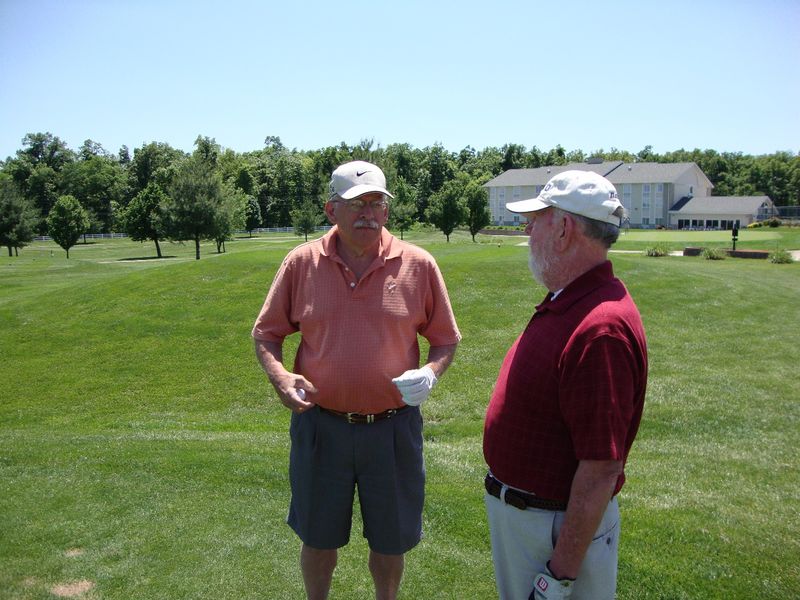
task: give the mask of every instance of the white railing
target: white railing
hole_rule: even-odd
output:
[[[88,233],[81,236],[81,238],[92,239],[104,239],[127,238],[129,234],[123,233]],[[269,228],[257,228],[252,230],[253,233],[294,233],[294,227],[273,227]],[[36,236],[33,241],[50,241],[53,239],[49,236]],[[315,227],[317,231],[326,231],[330,229],[331,225]],[[247,230],[235,230],[233,234],[246,234],[251,233]]]

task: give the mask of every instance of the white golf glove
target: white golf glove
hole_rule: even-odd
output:
[[[412,406],[419,406],[426,400],[437,381],[435,374],[430,367],[425,366],[419,369],[409,370],[392,380],[399,390],[405,403]]]
[[[549,564],[545,567],[545,571],[537,574],[534,581],[534,588],[529,597],[529,600],[568,600],[572,593],[574,580],[568,579],[556,579],[550,570]]]

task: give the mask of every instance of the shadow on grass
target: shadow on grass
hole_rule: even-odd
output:
[[[119,262],[147,261],[152,260],[163,260],[176,258],[176,256],[170,255],[164,255],[161,257],[156,256],[140,257],[136,257],[122,258],[116,260]]]

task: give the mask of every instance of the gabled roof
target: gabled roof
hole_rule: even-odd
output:
[[[762,206],[772,206],[772,200],[767,196],[714,196],[710,197],[693,197],[680,207],[676,204],[669,212],[683,215],[694,214],[718,214],[722,215],[741,214],[751,214],[755,215]]]
[[[660,163],[646,162],[644,163],[625,163],[611,173],[606,177],[614,184],[668,183],[678,180],[689,171],[696,170],[708,183],[711,187],[711,183],[694,162],[683,163]]]
[[[608,161],[599,163],[573,163],[562,166],[541,167],[532,169],[510,169],[487,182],[483,187],[524,186],[543,186],[555,175],[567,170],[577,170],[592,171],[606,177],[613,184],[671,183],[678,180],[689,171],[695,170],[701,179],[706,181],[707,187],[714,187],[710,181],[695,163],[655,163],[651,162],[637,163],[624,163],[620,161]]]
[[[523,186],[533,186],[537,185],[544,186],[553,176],[567,170],[577,170],[592,171],[604,176],[624,163],[620,161],[609,161],[594,164],[586,163],[573,163],[561,166],[551,166],[528,169],[511,169],[501,174],[484,184],[484,187]]]

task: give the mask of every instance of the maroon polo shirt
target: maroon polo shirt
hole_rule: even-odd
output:
[[[607,261],[572,282],[551,302],[551,294],[538,306],[526,328],[509,350],[502,365],[486,414],[483,449],[486,462],[494,475],[506,484],[549,499],[567,501],[579,460],[626,460],[641,419],[647,378],[647,354],[645,334],[638,310],[623,283],[614,276],[611,263]],[[624,472],[618,479],[614,493],[620,490],[624,482]]]

